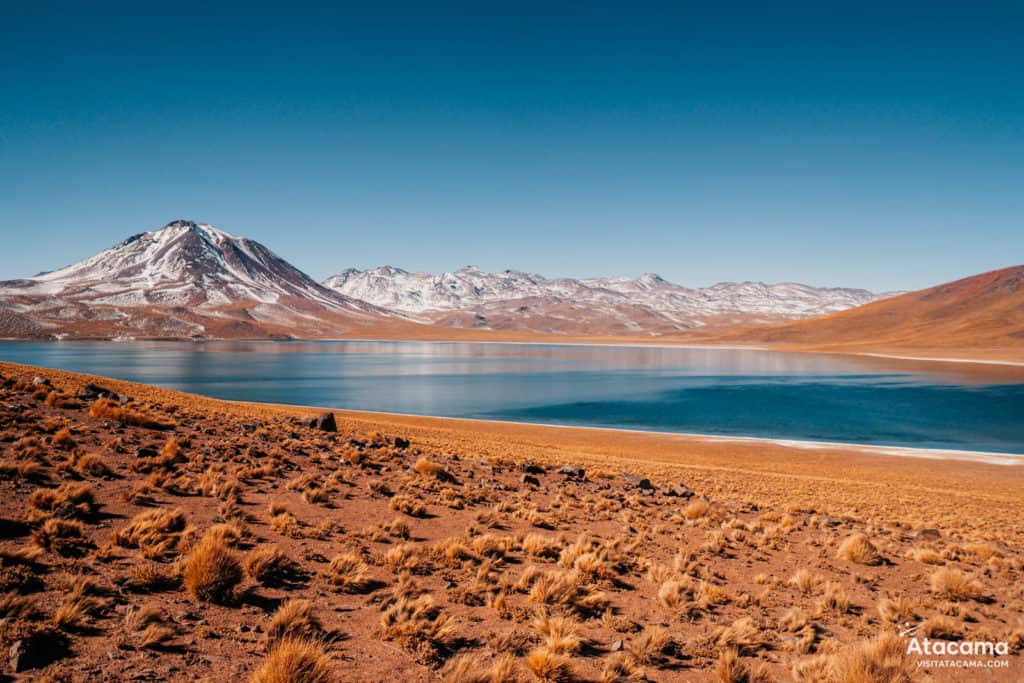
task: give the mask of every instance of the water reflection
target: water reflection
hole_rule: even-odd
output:
[[[460,417],[479,417],[661,430],[932,446],[1024,452],[1022,369],[983,366],[919,363],[880,358],[735,349],[349,341],[330,342],[274,342],[0,343],[0,359],[129,379],[222,398]]]

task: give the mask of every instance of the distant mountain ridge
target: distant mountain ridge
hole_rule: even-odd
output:
[[[794,320],[854,307],[883,297],[863,289],[820,288],[794,283],[722,283],[699,289],[686,288],[649,273],[639,277],[553,278],[512,270],[490,274],[472,266],[440,275],[416,274],[388,266],[367,270],[348,269],[320,284],[258,242],[201,223],[178,219],[158,229],[139,233],[83,261],[31,277],[0,282],[0,337],[199,338],[279,338],[384,337],[439,338],[497,331],[512,335],[546,334],[581,337],[627,335],[648,337],[718,329],[724,326]]]
[[[385,312],[326,288],[257,242],[199,223],[178,219],[157,230],[140,233],[83,261],[29,278],[0,282],[1,334],[99,334],[103,336],[271,336],[316,333],[347,329],[345,322],[384,316]]]
[[[324,281],[324,285],[342,294],[393,311],[420,316],[433,322],[459,327],[473,326],[503,329],[525,326],[536,331],[568,331],[570,316],[582,324],[599,326],[602,331],[653,329],[661,331],[687,329],[712,324],[797,319],[835,312],[887,297],[862,289],[814,287],[797,283],[724,282],[705,288],[685,288],[650,272],[639,277],[551,278],[520,271],[485,272],[472,266],[436,275],[409,272],[390,265],[366,270],[346,269]]]
[[[1021,360],[1024,343],[1024,266],[1015,266],[979,274],[816,318],[774,325],[758,326],[721,336],[718,340],[763,344],[780,344],[827,350],[900,353],[916,356],[946,356],[945,349],[956,349],[958,356],[991,354],[992,358]]]

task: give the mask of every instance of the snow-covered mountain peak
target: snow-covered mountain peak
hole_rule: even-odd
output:
[[[246,311],[249,317],[262,316],[278,320],[291,317],[299,311],[364,312],[373,309],[320,284],[282,259],[258,242],[237,236],[207,224],[186,220],[175,220],[158,229],[139,233],[83,261],[26,279],[0,283],[0,298],[12,309],[20,312],[58,309],[72,305],[118,309],[150,307],[177,307],[200,311]]]
[[[471,265],[438,275],[412,274],[389,265],[363,271],[349,268],[323,283],[345,295],[391,310],[461,325],[469,315],[477,324],[488,325],[490,320],[501,319],[504,326],[510,327],[530,316],[563,330],[574,322],[585,327],[592,321],[610,321],[623,329],[680,329],[720,322],[803,318],[853,307],[880,298],[866,289],[818,288],[796,283],[724,282],[700,289],[690,289],[671,282],[652,272],[644,273],[641,277],[553,278],[512,270],[490,273]]]

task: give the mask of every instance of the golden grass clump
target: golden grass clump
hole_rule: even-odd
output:
[[[543,534],[537,533],[530,533],[525,536],[521,545],[523,552],[532,557],[547,559],[557,559],[561,549],[561,544],[555,539]]]
[[[424,645],[438,649],[445,648],[454,643],[456,636],[455,627],[448,616],[439,612],[431,595],[427,594],[414,598],[400,598],[383,612],[381,619],[381,636],[386,640],[402,640],[409,650],[418,651]]]
[[[433,462],[425,458],[419,458],[412,468],[420,475],[432,477],[444,480],[449,476],[444,466],[438,463]]]
[[[579,625],[573,618],[561,616],[549,616],[546,611],[541,611],[533,622],[533,626],[545,639],[544,647],[550,652],[563,655],[575,654],[580,651],[583,641],[579,634]]]
[[[795,572],[793,576],[788,581],[789,585],[793,586],[799,590],[802,594],[807,595],[813,593],[821,582],[819,578],[812,575],[810,571],[805,568],[801,568]]]
[[[874,544],[862,533],[854,533],[843,541],[838,548],[837,557],[846,561],[869,566],[875,566],[883,563],[884,559]]]
[[[308,600],[300,599],[292,599],[282,604],[274,614],[267,630],[268,641],[272,644],[278,641],[289,638],[318,638],[323,632],[322,625],[314,612],[312,604]]]
[[[52,512],[58,509],[67,509],[77,516],[87,517],[95,512],[96,506],[92,485],[85,483],[76,484],[72,483],[66,483],[55,489],[45,488],[34,491],[29,498],[29,505],[35,509],[47,512]]]
[[[63,556],[77,556],[83,554],[90,543],[85,537],[83,524],[75,520],[65,520],[53,518],[46,520],[41,527],[34,532],[32,536],[33,541],[40,547]]]
[[[100,455],[93,453],[87,453],[78,457],[75,463],[75,469],[81,476],[106,477],[111,476],[112,472]]]
[[[442,680],[446,683],[516,683],[522,680],[519,674],[515,657],[509,654],[500,655],[490,662],[483,656],[471,654],[466,654],[453,658],[442,670]]]
[[[886,632],[873,640],[853,645],[828,658],[826,680],[841,683],[855,683],[881,681],[888,683],[912,683],[918,679],[917,668],[911,658],[906,652],[906,642],[895,634]]]
[[[90,415],[97,418],[117,421],[123,424],[158,430],[166,430],[175,428],[174,423],[141,411],[125,407],[110,398],[100,398],[95,401],[90,408]]]
[[[570,660],[541,646],[530,652],[526,660],[527,667],[537,679],[546,683],[564,683],[574,680],[575,676]]]
[[[944,567],[938,569],[931,575],[930,582],[931,592],[937,597],[955,601],[979,600],[982,596],[982,585],[976,580],[972,579],[960,570],[953,568]]]
[[[369,586],[368,575],[368,566],[358,554],[350,552],[336,556],[331,562],[328,569],[329,582],[339,591],[349,593],[358,593],[363,591]]]
[[[736,648],[727,647],[719,651],[715,664],[714,672],[717,679],[720,683],[771,683],[774,679],[762,668],[752,669],[749,664],[742,660]],[[844,683],[854,683],[852,681]]]
[[[275,545],[269,544],[260,546],[250,551],[245,557],[245,568],[248,575],[264,586],[277,587],[296,580],[299,574],[299,568],[295,562],[284,553]]]
[[[140,549],[146,557],[153,558],[162,556],[175,547],[186,524],[184,513],[179,509],[170,510],[154,509],[137,514],[126,526],[114,531],[112,539],[115,544],[124,547]]]
[[[320,641],[301,638],[284,638],[274,643],[260,667],[255,671],[250,679],[251,683],[333,683],[337,680],[334,674],[331,661]]]
[[[186,561],[183,573],[184,584],[189,594],[200,601],[225,604],[233,600],[235,587],[241,582],[243,574],[241,562],[237,558],[221,540],[215,537],[204,537],[192,551]]]
[[[402,494],[393,496],[389,503],[390,509],[415,517],[425,517],[427,513],[427,508],[422,502],[410,496]]]
[[[72,436],[70,430],[66,427],[59,429],[52,437],[51,443],[54,447],[64,450],[69,450],[75,447],[76,442]]]
[[[909,556],[916,561],[924,564],[937,565],[942,564],[943,558],[941,554],[934,550],[927,548],[915,548],[910,551]]]

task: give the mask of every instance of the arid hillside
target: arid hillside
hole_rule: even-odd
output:
[[[833,350],[905,353],[921,356],[934,351],[935,355],[1018,360],[1024,360],[1024,265],[989,272],[819,317],[785,324],[747,328],[737,332],[720,336],[720,340],[793,345]]]
[[[860,455],[855,451],[788,452],[750,444],[726,450],[683,439],[577,430],[374,416],[224,402],[123,382],[0,363],[0,638],[6,675],[46,681],[247,680],[255,683],[351,681],[832,681],[974,681],[958,669],[920,670],[899,631],[942,640],[997,640],[1007,643],[1006,666],[984,670],[984,680],[1020,681],[1024,640],[1024,557],[1020,545],[1024,481],[1020,466]]]

